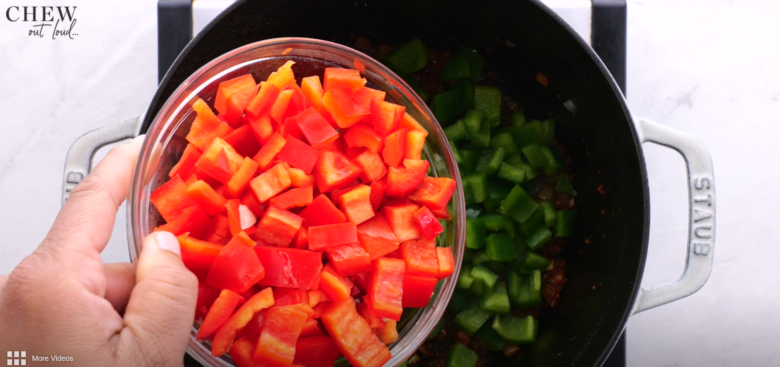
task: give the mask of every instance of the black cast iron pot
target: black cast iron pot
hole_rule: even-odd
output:
[[[241,0],[229,7],[199,34],[180,55],[162,81],[145,115],[92,132],[79,139],[69,151],[63,186],[65,195],[88,173],[91,157],[99,146],[145,132],[168,97],[191,74],[211,60],[235,48],[261,40],[282,37],[306,37],[328,40],[353,46],[355,36],[367,36],[379,43],[399,45],[414,37],[421,37],[428,48],[446,50],[465,44],[483,53],[503,92],[522,104],[531,116],[554,116],[559,127],[556,133],[572,162],[577,199],[577,230],[564,251],[567,281],[558,306],[541,314],[538,340],[522,358],[511,363],[529,366],[599,366],[605,361],[621,334],[630,315],[688,296],[703,286],[711,271],[715,230],[715,195],[712,165],[707,149],[689,136],[657,124],[633,117],[614,81],[594,51],[551,11],[537,1],[492,1],[466,2],[437,0],[426,3],[418,0],[372,1],[368,2],[341,1],[271,0],[265,1]],[[649,189],[641,143],[654,142],[679,151],[687,161],[690,208],[690,232],[685,272],[679,280],[649,289],[640,288],[648,244],[649,222]],[[540,70],[549,78],[549,87],[542,87],[534,78]]]

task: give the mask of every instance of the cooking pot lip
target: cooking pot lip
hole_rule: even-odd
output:
[[[601,365],[607,359],[622,333],[638,295],[644,270],[649,238],[650,215],[648,179],[642,147],[636,125],[625,98],[619,87],[604,63],[587,42],[580,37],[561,17],[539,0],[531,0],[528,2],[534,5],[551,18],[568,33],[588,56],[598,69],[612,91],[611,98],[617,99],[630,130],[637,156],[637,161],[642,182],[643,207],[644,217],[642,240],[640,252],[640,259],[633,282],[634,286],[625,308],[620,317],[619,332],[615,332],[610,339],[607,347],[596,361],[596,365]],[[160,105],[167,97],[163,96],[161,87],[171,83],[172,71],[178,69],[200,41],[219,24],[245,3],[251,0],[238,0],[229,6],[192,39],[175,60],[161,81],[145,115],[140,129],[142,133],[148,130],[156,115],[156,111],[152,111],[153,106]],[[513,6],[507,1],[497,0],[505,6]]]

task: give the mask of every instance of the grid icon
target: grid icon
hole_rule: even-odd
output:
[[[26,351],[7,351],[7,366],[26,366]]]

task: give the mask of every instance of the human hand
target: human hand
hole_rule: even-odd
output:
[[[182,263],[177,238],[168,232],[155,232],[143,240],[143,247],[136,266],[129,263],[103,264],[100,255],[110,237],[118,208],[127,196],[143,138],[137,138],[130,143],[114,148],[74,190],[42,243],[7,276],[0,276],[0,351],[26,351],[28,363],[33,355],[73,357],[69,365],[86,366],[181,366],[193,320],[197,294],[197,279]]]

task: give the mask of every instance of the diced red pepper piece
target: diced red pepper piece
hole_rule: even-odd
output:
[[[436,253],[438,261],[439,270],[436,279],[442,279],[450,275],[454,272],[454,260],[451,248],[447,247],[436,247]]]
[[[260,242],[266,245],[280,247],[285,247],[289,246],[300,228],[304,219],[301,217],[286,210],[280,209],[273,206],[269,206],[259,223],[257,227],[257,232],[256,236]]]
[[[201,150],[204,150],[215,138],[224,137],[231,133],[233,130],[229,125],[217,117],[206,103],[202,99],[198,98],[192,105],[193,110],[198,114],[193,122],[186,138],[186,140]]]
[[[301,90],[304,96],[309,102],[309,103],[319,111],[322,107],[322,97],[324,93],[323,88],[317,75],[306,77],[301,79]]]
[[[222,249],[222,245],[208,242],[189,237],[188,232],[177,237],[181,248],[181,257],[184,264],[187,268],[196,275],[201,283],[205,282],[207,276],[210,268]]]
[[[251,128],[257,141],[264,145],[270,140],[274,133],[274,129],[271,120],[270,116],[266,114],[260,117],[255,120],[251,120],[248,124]]]
[[[310,319],[306,321],[300,334],[300,339],[308,337],[323,335],[322,331],[317,320],[315,319]],[[297,351],[297,345],[296,348]]]
[[[384,197],[384,193],[386,189],[386,179],[380,179],[372,182],[370,186],[371,188],[371,194],[370,199],[372,207],[375,211],[378,211]]]
[[[174,176],[178,175],[184,180],[188,179],[193,173],[195,169],[195,165],[201,156],[201,152],[198,148],[189,143],[183,152],[181,157],[175,166],[173,167],[169,173],[169,177],[173,178]]]
[[[322,257],[320,253],[313,252],[305,250],[289,248],[281,248],[262,246],[256,246],[255,251],[261,262],[265,265],[266,275],[258,284],[268,286],[294,288],[317,289],[322,268]]]
[[[382,101],[375,101],[371,103],[370,110],[370,116],[368,119],[374,126],[378,133],[383,136],[387,136],[396,131],[405,112],[405,107],[391,103]]]
[[[368,287],[366,299],[368,306],[372,313],[381,317],[399,321],[403,310],[401,304],[404,291],[403,286],[403,279],[405,272],[405,264],[403,260],[388,258],[377,258],[373,263],[373,266],[370,283]]]
[[[196,336],[196,340],[204,340],[210,338],[228,319],[233,313],[237,306],[244,302],[244,298],[237,294],[237,293],[227,289],[223,289],[220,293],[219,297],[215,300],[200,327]]]
[[[412,275],[436,277],[439,273],[439,269],[438,258],[436,252],[436,244],[431,240],[420,239],[418,240],[410,240],[402,243],[400,247],[400,253],[402,258],[406,264],[406,274]]]
[[[368,306],[367,302],[364,301],[358,304],[357,307],[358,313],[365,319],[371,329],[381,328],[384,324],[382,317],[379,316],[372,313]]]
[[[424,238],[431,239],[435,239],[438,235],[444,231],[444,229],[439,222],[439,221],[431,212],[427,207],[421,206],[414,214],[417,222]]]
[[[309,227],[343,223],[347,221],[346,217],[332,202],[325,194],[321,194],[315,198],[312,203],[299,213],[300,216],[305,219],[305,225]]]
[[[219,295],[220,291],[217,289],[212,287],[205,284],[199,283],[198,288],[198,292],[197,296],[195,318],[197,320],[203,317],[205,317],[209,309],[212,305]],[[182,255],[183,253],[183,247],[182,249]]]
[[[292,98],[294,91],[289,89],[285,90],[281,90],[276,100],[272,105],[269,113],[273,121],[274,121],[278,124],[282,124],[288,116],[287,117],[286,112]]]
[[[273,292],[275,292],[273,296],[275,300],[274,306],[279,307],[296,304],[304,303],[308,305],[309,302],[308,297],[308,290],[304,289],[288,288],[280,287],[276,287]]]
[[[228,242],[232,235],[230,230],[228,217],[224,214],[219,214],[212,218],[207,227],[203,238],[205,241],[224,245]]]
[[[289,118],[297,115],[305,110],[306,101],[303,95],[299,86],[295,83],[289,83],[283,90],[292,90],[293,92],[285,114]],[[297,131],[300,132],[300,130]]]
[[[284,123],[280,125],[278,129],[278,133],[286,139],[290,137],[293,137],[299,140],[303,139],[303,136],[299,127],[295,116],[291,116],[286,118]]]
[[[155,190],[150,196],[150,200],[160,214],[166,221],[170,222],[174,220],[186,209],[190,207],[198,206],[198,203],[192,199],[187,194],[187,189],[190,183],[195,182],[194,177],[186,182],[178,175],[173,177]]]
[[[322,313],[322,322],[341,352],[354,367],[371,367],[382,366],[392,358],[388,349],[372,331],[368,324],[357,312],[354,301],[350,298],[344,301],[332,304]]]
[[[311,107],[300,114],[296,116],[300,130],[302,134],[313,148],[318,149],[338,139],[339,134],[315,108]]]
[[[202,238],[210,221],[210,217],[198,206],[194,206],[185,209],[173,220],[156,228],[155,231],[167,231],[177,236],[189,232],[191,237],[198,238]]]
[[[276,156],[277,159],[287,162],[292,167],[303,170],[306,174],[310,174],[316,163],[320,152],[303,142],[291,136],[287,136],[286,143],[280,152]]]
[[[347,158],[344,154],[333,151],[324,151],[321,152],[314,169],[314,176],[321,193],[328,193],[334,189],[344,187],[358,178],[362,172],[362,168]]]
[[[295,62],[290,60],[278,68],[276,72],[271,73],[266,81],[275,85],[279,88],[282,89],[291,83],[295,82],[294,74],[291,69]]]
[[[274,298],[271,288],[266,288],[250,298],[221,326],[214,336],[211,351],[213,356],[218,357],[229,351],[239,331],[243,329],[252,319],[256,313],[275,305]]]
[[[226,142],[217,136],[204,151],[197,163],[196,161],[196,166],[215,179],[223,183],[227,183],[231,179],[233,175],[240,167],[244,157],[240,155]]]
[[[331,68],[326,68],[324,72],[324,88],[326,92],[336,89],[343,89],[347,92],[352,93],[363,87],[367,81],[361,77],[359,71],[353,69]]]
[[[252,297],[258,293],[263,290],[263,288],[255,284],[246,290],[246,291],[239,293],[243,298],[248,299]]]
[[[241,223],[241,214],[239,208],[241,204],[238,199],[231,199],[226,202],[225,206],[227,213],[229,227],[231,235],[236,235],[243,231]]]
[[[343,211],[349,221],[357,225],[373,217],[375,214],[370,201],[371,188],[366,185],[360,185],[341,195],[340,195],[338,200]]]
[[[253,98],[245,110],[247,116],[250,124],[254,121],[256,121],[261,117],[269,113],[280,92],[280,88],[271,83],[261,81],[258,93]]]
[[[254,178],[250,183],[250,186],[260,202],[263,203],[288,189],[291,185],[291,180],[288,172],[282,164],[277,164],[267,171]]]
[[[386,96],[386,92],[379,90],[367,87],[363,87],[355,91],[353,95],[353,100],[365,109],[365,110],[370,112],[370,107],[372,102],[383,102]]]
[[[240,198],[240,204],[247,206],[250,211],[258,218],[262,216],[264,212],[262,207],[256,196],[252,190],[250,190],[245,192]]]
[[[236,127],[238,120],[242,117],[244,110],[251,101],[257,92],[257,87],[251,73],[220,83],[215,99],[214,107],[227,122]]]
[[[363,174],[360,176],[362,181],[366,183],[372,182],[382,178],[387,174],[387,168],[382,158],[379,154],[364,149],[360,154],[356,155],[353,159],[363,170]]]
[[[387,177],[387,185],[385,195],[392,197],[405,197],[410,193],[417,189],[423,182],[429,167],[429,162],[424,160],[405,159],[403,162],[404,168],[389,167]]]
[[[343,140],[340,136],[339,138],[330,143],[325,145],[318,149],[322,152],[323,151],[335,151],[341,153],[343,153]]]
[[[277,307],[272,308],[266,312],[264,324],[253,357],[254,361],[266,362],[273,364],[280,364],[291,365],[294,359],[295,353],[296,343],[308,317],[307,313],[301,309],[301,305],[289,305],[291,306]]]
[[[382,201],[381,205],[385,207],[390,206],[395,206],[412,204],[407,198],[403,197],[399,198],[395,198],[387,196],[382,199]]]
[[[265,319],[264,317],[267,310],[263,310],[256,313],[252,318],[245,328],[241,330],[238,334],[239,338],[247,339],[252,341],[252,352],[250,352],[250,358],[260,334]]]
[[[239,155],[247,157],[253,157],[258,152],[261,147],[260,143],[251,125],[246,124],[237,128],[223,139],[234,148]]]
[[[407,134],[406,144],[407,142],[405,157],[407,159],[419,160],[422,159],[422,153],[427,135],[427,134],[417,130],[409,130]]]
[[[287,169],[290,176],[291,182],[291,186],[296,188],[307,187],[313,187],[315,184],[315,180],[313,175],[307,175],[302,169],[292,168]]]
[[[395,235],[397,240],[402,243],[409,240],[421,238],[422,235],[416,223],[414,215],[418,208],[418,206],[413,204],[400,204],[402,205],[385,206],[384,209],[385,214],[384,217]]]
[[[308,249],[308,230],[307,228],[302,226],[299,230],[294,240],[293,241],[293,245],[292,247],[299,249]]]
[[[273,159],[283,148],[286,143],[285,138],[278,134],[274,134],[270,139],[260,150],[254,157],[253,159],[258,163],[260,167],[265,167],[269,165]]]
[[[358,243],[356,226],[354,223],[348,222],[347,223],[343,223],[308,227],[309,243],[309,250],[314,251],[320,251],[332,246],[337,246]]]
[[[390,227],[382,216],[378,215],[357,226],[358,239],[362,245],[370,255],[370,260],[373,261],[385,255],[398,249],[400,245],[393,232]]]
[[[331,300],[327,293],[321,289],[317,289],[309,290],[309,304],[311,307],[315,307],[319,304],[323,302],[331,302]]]
[[[385,144],[382,152],[383,158],[386,164],[391,167],[397,167],[403,162],[406,150],[406,140],[408,131],[405,129],[400,129],[393,133],[392,133],[385,138]]]
[[[431,210],[445,208],[451,197],[456,187],[456,183],[453,179],[445,177],[425,177],[422,184],[408,195],[409,200],[420,205],[424,205],[430,208]]]
[[[320,274],[319,287],[321,289],[335,302],[339,302],[344,300],[351,299],[351,292],[353,284],[346,276],[340,275],[335,269],[332,264],[326,264],[323,268]]]
[[[384,137],[382,136],[370,125],[361,123],[350,128],[344,136],[345,143],[350,147],[364,147],[373,153],[377,153],[381,152],[384,145]]]
[[[312,203],[313,199],[313,187],[305,187],[303,188],[291,189],[282,194],[271,199],[269,203],[278,208],[288,210],[292,208],[306,206]]]
[[[323,104],[325,109],[336,123],[339,128],[343,129],[351,127],[364,118],[369,115],[370,111],[353,98],[353,94],[347,91],[339,89],[326,89],[326,91],[323,97]]]
[[[423,308],[427,306],[435,288],[437,282],[436,278],[427,276],[405,275],[403,281],[404,293],[402,303],[404,308]]]
[[[327,247],[325,251],[330,261],[339,274],[346,276],[354,275],[370,271],[371,269],[371,263],[370,256],[360,244],[356,243],[349,243],[351,244]]]
[[[332,190],[328,195],[330,196],[331,201],[335,202],[340,204],[340,199],[342,195],[356,188],[361,185],[358,181],[353,181],[352,183],[347,186],[346,187]]]
[[[240,197],[241,195],[248,186],[259,166],[257,162],[247,157],[245,157],[240,167],[233,176],[226,184],[227,191],[234,197]]]
[[[427,131],[420,123],[407,113],[404,113],[400,120],[399,124],[399,128],[405,128],[410,130],[416,130],[424,133],[427,135]]]
[[[264,268],[253,249],[255,242],[250,239],[246,234],[242,232],[232,238],[228,244],[223,247],[212,265],[207,277],[206,283],[218,289],[228,289],[238,293],[244,292],[264,277],[265,273]]]
[[[296,345],[296,352],[293,364],[309,367],[333,367],[336,360],[339,357],[340,353],[331,337],[327,336],[312,336],[299,339]]]
[[[249,338],[244,336],[236,340],[233,344],[229,352],[231,358],[237,367],[269,367],[264,363],[259,363],[252,360],[252,357],[256,344],[253,340],[254,338]]]
[[[379,340],[385,344],[391,344],[398,340],[397,321],[395,320],[386,320],[380,328],[372,329],[379,339]]]
[[[433,209],[429,208],[436,218],[441,219],[447,220],[451,220],[451,216],[450,216],[448,208],[447,209],[446,204],[443,208],[439,209]]]

